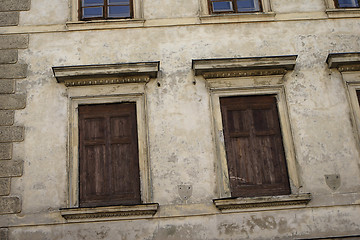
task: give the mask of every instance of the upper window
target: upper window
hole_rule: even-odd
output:
[[[338,8],[358,8],[359,6],[359,0],[334,0],[335,2],[335,6]]]
[[[104,19],[130,18],[133,18],[133,5],[132,0],[80,0],[79,17],[81,20]]]
[[[260,0],[232,0],[228,1],[220,0],[209,0],[209,4],[210,12],[213,13],[240,13],[253,12],[257,12],[262,11],[261,3]]]

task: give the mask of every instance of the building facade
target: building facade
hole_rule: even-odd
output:
[[[3,0],[0,4],[0,240],[88,239],[360,239],[360,8],[358,0],[250,0],[186,0],[180,1],[158,0]]]

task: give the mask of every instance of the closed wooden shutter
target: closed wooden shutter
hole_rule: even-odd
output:
[[[116,104],[85,105],[79,106],[79,175],[80,207],[105,206],[121,204],[141,204],[138,150],[137,128],[136,103],[118,103]]]
[[[290,194],[290,190],[286,163],[283,146],[276,101],[276,96],[272,95],[267,95],[263,96],[250,96],[228,97],[220,98],[221,110],[223,123],[226,152],[230,182],[230,186],[232,197],[245,197]]]

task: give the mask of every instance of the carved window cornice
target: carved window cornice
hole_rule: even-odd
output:
[[[360,71],[360,52],[355,52],[353,53],[333,53],[329,54],[327,59],[326,61],[330,69],[331,68],[335,68],[339,70],[340,72],[353,71]]]
[[[160,62],[144,62],[140,63],[131,63],[113,64],[93,65],[73,66],[69,66],[53,67],[53,72],[55,77],[59,83],[64,83],[67,87],[74,86],[99,85],[113,84],[128,83],[144,83],[148,82],[152,78],[156,78],[158,74]]]
[[[252,76],[284,75],[288,71],[294,69],[297,55],[291,55],[287,56],[280,56],[262,57],[240,58],[209,59],[193,60],[192,65],[194,72],[196,76],[201,75],[206,79],[213,78],[245,77]]]

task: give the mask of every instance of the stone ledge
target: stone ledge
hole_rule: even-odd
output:
[[[10,194],[10,182],[11,184],[10,178],[0,178],[0,196],[6,196]]]
[[[0,27],[7,26],[15,26],[19,24],[19,12],[0,12]]]
[[[196,76],[201,75],[205,78],[221,78],[234,77],[257,76],[280,75],[284,75],[288,70],[292,70],[294,69],[297,56],[295,55],[291,55],[287,56],[278,56],[262,57],[240,58],[208,59],[192,60],[192,67],[194,71]]]
[[[23,161],[19,160],[1,160],[0,163],[0,167],[1,171],[0,172],[0,176],[1,178],[8,177],[18,177],[22,176],[23,170],[23,165],[24,165]]]
[[[19,198],[17,197],[0,197],[0,214],[10,214],[19,213],[21,210],[21,202]]]
[[[22,94],[4,94],[0,95],[0,110],[11,110],[24,109],[26,105],[26,95]]]
[[[12,143],[0,143],[0,160],[8,160],[12,158]]]
[[[311,194],[306,194],[291,195],[277,196],[254,197],[240,198],[217,199],[213,200],[216,207],[223,212],[231,212],[235,210],[241,210],[253,208],[262,208],[283,207],[297,205],[306,205],[311,199]]]
[[[328,65],[329,68],[337,68],[340,72],[347,71],[360,71],[360,52],[354,52],[352,53],[333,53],[329,54],[326,61]]]
[[[25,49],[28,47],[29,37],[27,34],[17,34],[15,35],[0,35],[0,49]],[[1,3],[0,5],[1,7]]]
[[[0,12],[9,11],[25,11],[30,10],[31,0],[2,0],[0,6]]]
[[[18,59],[18,51],[14,49],[10,49],[8,50],[0,50],[0,64],[16,63]],[[1,15],[0,18],[1,20]]]
[[[117,206],[105,207],[83,208],[69,208],[60,210],[62,216],[69,222],[94,221],[105,220],[122,219],[131,217],[148,216],[152,216],[158,211],[159,204],[155,203],[147,204],[128,206]]]
[[[96,85],[110,84],[127,83],[135,83],[148,82],[152,78],[156,78],[159,71],[160,62],[142,62],[140,63],[134,63],[112,64],[97,65],[75,66],[53,67],[53,71],[55,77],[59,83],[65,83],[66,86],[73,86]]]
[[[15,142],[20,142],[24,140],[24,127],[20,126],[0,126],[0,143]]]

